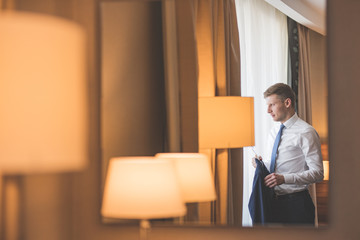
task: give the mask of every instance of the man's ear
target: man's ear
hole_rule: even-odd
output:
[[[288,98],[286,100],[285,98],[284,104],[285,102],[285,106],[288,108],[291,107],[291,100],[292,99]]]

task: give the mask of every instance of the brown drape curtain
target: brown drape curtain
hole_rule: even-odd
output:
[[[196,2],[191,0],[176,0],[176,12],[178,56],[179,85],[180,125],[180,130],[181,134],[180,141],[180,147],[182,152],[198,152],[198,80],[197,82],[198,74],[198,63],[196,50],[195,23],[195,16]]]
[[[225,18],[225,40],[226,62],[227,90],[227,95],[232,96],[241,96],[241,89],[240,52],[239,36],[235,4],[235,0],[230,0],[225,2],[224,8]],[[242,221],[243,189],[243,158],[242,149],[230,149],[229,152],[228,166],[229,172],[228,177],[229,189],[231,189],[228,194],[229,202],[227,217],[229,224],[241,225]]]
[[[240,96],[240,55],[238,31],[234,0],[199,0],[194,2],[196,9],[196,37],[198,57],[199,75],[199,87],[198,91],[199,97],[210,96]],[[218,149],[208,154],[211,156],[217,194],[217,200],[207,207],[201,208],[200,214],[210,208],[212,223],[231,224],[241,224],[242,215],[242,153],[240,149]]]
[[[177,136],[180,143],[180,152],[198,152],[198,63],[195,31],[196,27],[195,21],[196,17],[196,2],[191,0],[175,0],[175,18],[176,26],[171,26],[176,28],[176,32],[177,58],[177,62],[178,88],[179,100],[178,104],[179,112],[179,128],[180,136]],[[187,214],[184,219],[184,221],[193,222],[197,222],[199,219],[198,207],[196,203],[187,203]]]
[[[298,85],[298,113],[301,118],[310,124],[312,124],[311,92],[310,85],[310,46],[309,29],[302,25],[298,24],[299,48],[299,69],[298,80],[299,78]]]
[[[310,124],[312,124],[312,112],[311,101],[310,68],[311,65],[310,60],[310,38],[309,29],[301,24],[297,24],[298,33],[299,39],[299,63],[298,86],[298,113],[299,117]],[[318,224],[317,212],[316,189],[316,185],[312,183],[309,187],[309,191],[315,206],[315,224]]]
[[[235,0],[176,0],[176,13],[178,48],[178,54],[179,82],[181,151],[186,152],[198,151],[198,125],[197,112],[198,108],[197,101],[198,97],[211,96],[240,96],[240,55],[238,31],[235,6]],[[228,224],[241,224],[242,216],[242,149],[230,149],[205,150],[199,150],[210,157],[214,175],[217,192],[217,200],[211,203],[187,204],[191,209],[192,216],[186,216],[189,221],[198,220],[202,222]],[[197,216],[193,214],[194,210],[199,214]]]

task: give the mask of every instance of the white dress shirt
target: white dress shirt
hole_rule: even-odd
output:
[[[309,184],[323,180],[323,167],[320,141],[319,137],[315,129],[310,125],[298,117],[296,113],[284,123],[285,127],[283,130],[276,158],[275,172],[284,176],[285,183],[274,188],[276,194],[281,195],[305,190]],[[272,149],[276,136],[280,128],[280,122],[274,126],[270,132],[269,137],[266,157],[264,161],[269,170]]]

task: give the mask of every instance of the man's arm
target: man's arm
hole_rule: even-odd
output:
[[[268,175],[264,178],[265,187],[266,186],[271,188],[281,184],[285,183],[285,180],[283,175],[274,173],[272,173]]]
[[[323,178],[323,165],[322,161],[320,140],[318,135],[314,129],[311,128],[301,134],[299,142],[299,146],[304,154],[306,164],[308,169],[298,173],[292,173],[284,174],[284,183],[291,184],[309,184],[321,181]]]

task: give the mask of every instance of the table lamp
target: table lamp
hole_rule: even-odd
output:
[[[101,212],[102,216],[109,218],[132,219],[140,219],[140,235],[141,239],[146,239],[146,234],[147,230],[150,226],[149,219],[153,219],[179,217],[185,215],[186,209],[182,197],[177,177],[176,178],[175,168],[171,161],[163,159],[157,159],[154,157],[119,157],[115,158],[111,158],[108,167],[103,196]]]
[[[87,85],[85,74],[85,34],[81,27],[69,21],[52,16],[14,11],[0,11],[0,144],[0,173],[11,174],[62,172],[80,170],[87,165],[88,126]]]
[[[227,201],[232,192],[228,190],[230,185],[228,180],[231,175],[229,164],[240,164],[237,162],[231,163],[228,158],[229,152],[228,148],[241,148],[247,146],[252,146],[255,144],[254,131],[254,101],[253,97],[223,96],[215,97],[200,97],[198,102],[199,132],[199,151],[207,154],[211,160],[215,177],[214,181],[217,189],[217,201],[210,206],[211,211],[211,221],[226,224],[230,210]],[[215,156],[215,149],[220,149],[217,159]],[[235,177],[242,178],[242,173],[237,173]]]
[[[0,16],[0,131],[0,171],[11,174],[42,172],[57,172],[80,169],[86,165],[87,155],[87,87],[85,75],[85,38],[83,30],[77,25],[71,22],[54,17],[37,14],[9,11],[1,11]]]
[[[322,180],[328,181],[329,179],[329,161],[328,148],[328,144],[324,143],[322,144],[321,145],[321,150],[323,161],[324,177],[324,179]]]

